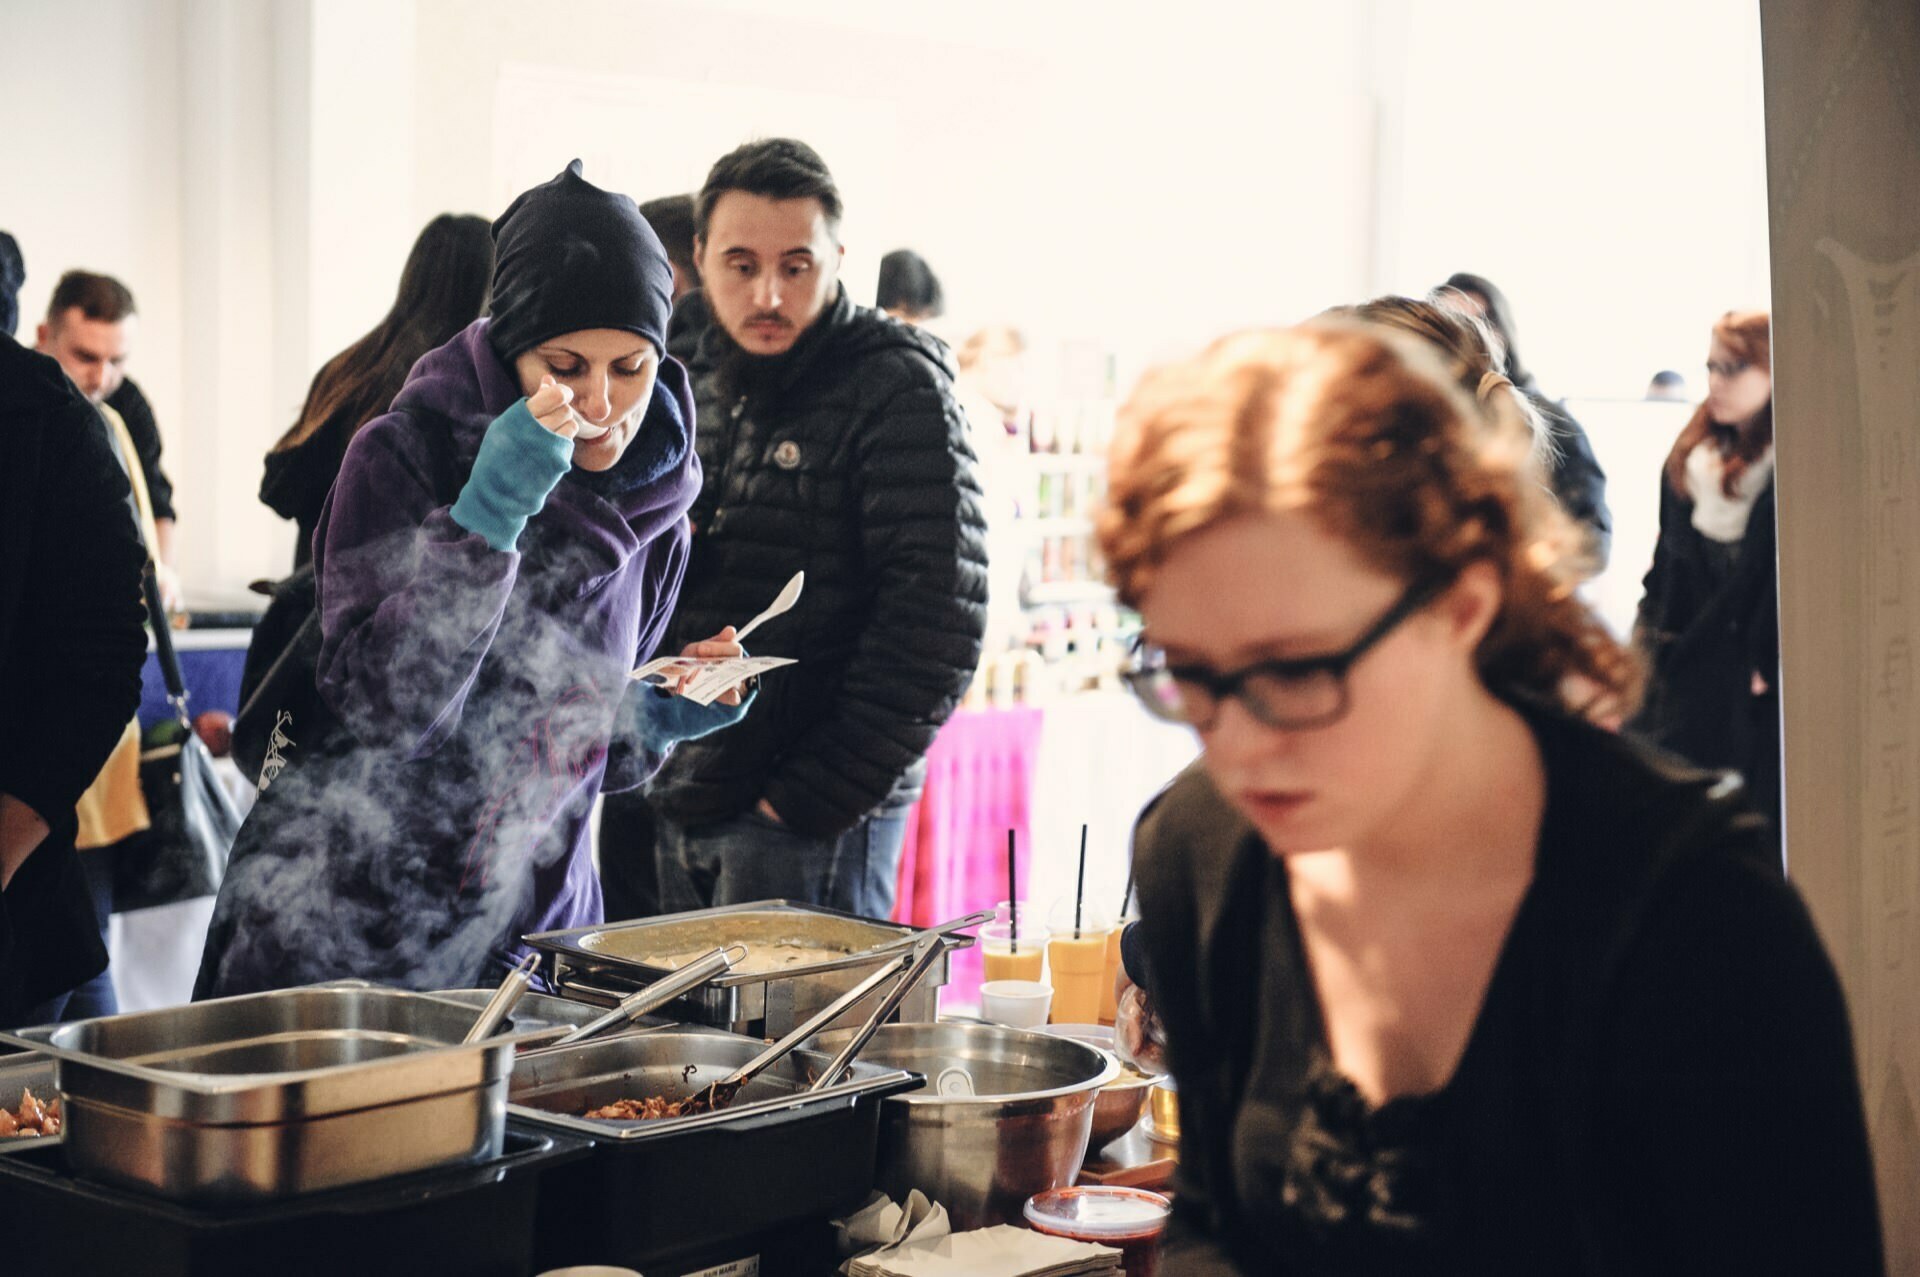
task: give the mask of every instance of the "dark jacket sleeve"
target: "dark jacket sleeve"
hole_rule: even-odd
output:
[[[173,486],[162,465],[162,441],[153,411],[140,388],[133,380],[127,378],[107,401],[123,418],[138,455],[156,520],[175,520],[177,516],[172,500]]]
[[[1688,503],[1674,492],[1663,470],[1659,478],[1659,530],[1650,567],[1643,579],[1643,595],[1637,611],[1634,641],[1651,657],[1656,657],[1664,646],[1686,627],[1699,606],[1690,589],[1690,575],[1682,562],[1688,536],[1694,535],[1689,519]]]
[[[1607,568],[1611,546],[1611,515],[1606,500],[1606,476],[1595,455],[1584,427],[1562,405],[1548,401],[1536,401],[1549,422],[1556,450],[1551,479],[1556,496],[1569,517],[1584,526],[1590,534],[1589,548],[1593,556],[1596,573]]]
[[[72,826],[74,805],[100,769],[138,707],[146,642],[140,576],[147,556],[129,511],[129,483],[112,453],[103,421],[77,396],[61,409],[45,434],[44,464],[34,491],[38,502],[12,661],[0,682],[0,759],[0,790],[22,799],[57,831]]]
[[[325,701],[358,738],[418,757],[430,754],[452,734],[502,619],[519,571],[520,553],[494,550],[485,539],[454,522],[437,490],[429,459],[416,455],[407,442],[422,435],[403,414],[391,414],[368,425],[353,440],[318,533],[325,552],[317,567],[322,635],[316,682]]]
[[[1693,855],[1670,872],[1624,960],[1603,1031],[1596,1119],[1608,1189],[1624,1197],[1617,1220],[1603,1221],[1601,1232],[1625,1246],[1615,1271],[1648,1274],[1726,1273],[1866,1277],[1884,1272],[1872,1163],[1843,992],[1805,906],[1769,860],[1753,824],[1745,823],[1724,835],[1715,854]]]
[[[873,618],[860,636],[829,713],[788,748],[767,781],[764,795],[784,820],[803,833],[824,837],[844,831],[885,800],[897,781],[922,757],[965,689],[978,663],[984,629],[986,554],[980,494],[964,416],[945,379],[934,374],[922,355],[903,352],[894,357],[912,362],[918,374],[859,429],[854,468],[863,559],[876,588]]]

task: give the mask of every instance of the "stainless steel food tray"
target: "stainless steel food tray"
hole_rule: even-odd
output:
[[[917,932],[909,926],[863,918],[795,901],[770,900],[527,936],[527,943],[547,956],[551,983],[566,997],[607,1007],[631,991],[665,977],[672,969],[649,962],[648,957],[736,943],[793,939],[844,950],[844,956],[767,972],[736,972],[717,978],[662,1011],[672,1017],[748,1035],[778,1037],[858,983],[872,968],[910,943]],[[943,938],[944,953],[900,1008],[899,1020],[932,1021],[936,1015],[938,990],[946,982],[951,951],[974,943],[964,935]],[[847,1014],[855,1019],[870,1008],[865,1003]]]
[[[924,1079],[909,1071],[854,1061],[845,1081],[814,1093],[804,1089],[830,1062],[831,1056],[797,1050],[748,1084],[728,1109],[685,1117],[634,1121],[586,1118],[583,1113],[623,1098],[684,1097],[718,1081],[759,1054],[765,1044],[753,1039],[698,1029],[657,1031],[528,1052],[517,1060],[510,1085],[509,1111],[523,1120],[621,1143],[668,1138],[713,1127],[755,1124],[784,1115],[796,1120],[823,1109],[843,1107],[862,1095],[882,1096],[919,1086]]]
[[[277,1198],[500,1153],[508,1077],[519,1036],[508,1033],[468,1047],[460,1043],[476,1012],[455,1001],[374,986],[320,986],[241,996],[179,1007],[0,1034],[0,1039],[52,1055],[65,1104],[67,1157],[76,1172],[184,1201],[219,1202]]]

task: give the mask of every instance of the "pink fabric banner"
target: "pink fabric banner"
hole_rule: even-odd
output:
[[[945,724],[929,751],[925,793],[910,813],[900,863],[894,919],[917,926],[929,926],[975,910],[990,909],[1006,897],[1006,850],[1008,829],[1016,831],[1019,882],[1023,900],[1031,852],[1032,785],[1042,726],[1042,710],[1024,707],[959,711]],[[942,998],[960,1001],[975,1001],[982,973],[978,947],[956,953]]]

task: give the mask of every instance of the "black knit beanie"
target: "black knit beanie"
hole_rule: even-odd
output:
[[[508,362],[542,342],[568,332],[603,328],[629,331],[648,338],[664,357],[666,329],[671,315],[672,269],[662,244],[629,196],[600,189],[584,179],[578,158],[551,181],[522,193],[491,226],[495,249],[489,341],[498,355]]]

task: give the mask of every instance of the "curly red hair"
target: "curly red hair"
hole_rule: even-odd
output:
[[[1175,544],[1207,527],[1247,514],[1304,511],[1379,570],[1404,580],[1451,579],[1471,562],[1491,562],[1506,586],[1500,611],[1476,654],[1481,675],[1490,687],[1552,698],[1575,712],[1621,712],[1639,694],[1641,665],[1574,592],[1582,573],[1581,536],[1538,483],[1526,481],[1531,440],[1519,414],[1487,411],[1457,387],[1437,354],[1423,342],[1376,326],[1326,320],[1291,329],[1248,331],[1224,337],[1193,358],[1147,373],[1122,409],[1110,457],[1108,499],[1097,521],[1098,536],[1121,600],[1137,607]]]

